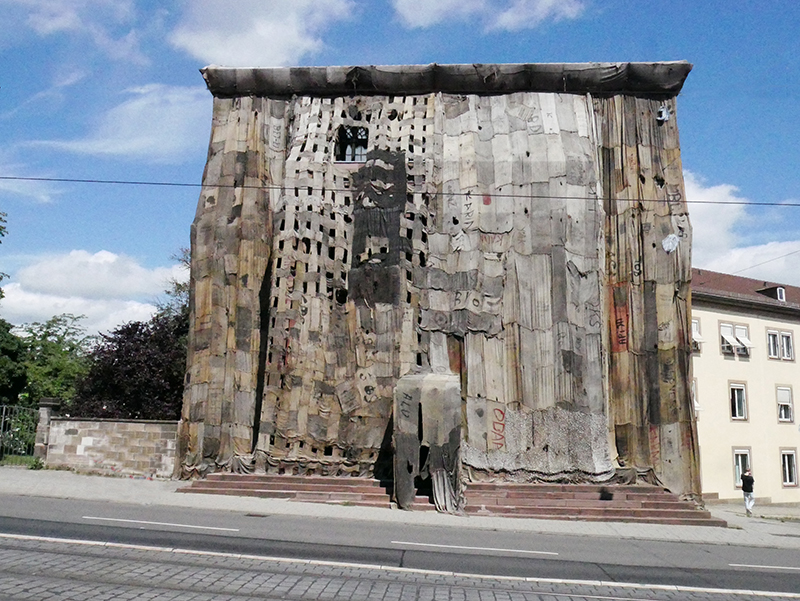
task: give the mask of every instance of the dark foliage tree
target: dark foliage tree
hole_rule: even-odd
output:
[[[27,380],[27,371],[24,363],[26,347],[24,341],[12,332],[13,325],[0,318],[0,404],[7,404],[14,405],[18,404],[19,398],[26,388]]]
[[[186,359],[186,339],[188,332],[188,312],[178,311],[171,314],[158,314],[146,322],[130,322],[103,336],[91,354],[91,366],[87,375],[78,383],[76,396],[71,408],[71,414],[82,417],[101,417],[119,419],[178,419],[181,407]]]

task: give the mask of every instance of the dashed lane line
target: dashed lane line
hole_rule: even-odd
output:
[[[782,566],[759,565],[757,564],[738,564],[732,563],[727,565],[731,567],[756,568],[759,569],[785,570],[794,571],[800,571],[800,567]]]
[[[241,531],[237,528],[230,528],[205,526],[186,524],[159,522],[127,519],[89,516],[82,516],[82,519],[89,520],[114,522],[135,524],[161,526],[208,530],[218,531],[237,532]]]
[[[392,544],[404,546],[412,546],[436,548],[462,550],[484,551],[542,555],[557,556],[557,552],[540,551],[504,548],[495,548],[438,544],[402,541],[391,541]]]

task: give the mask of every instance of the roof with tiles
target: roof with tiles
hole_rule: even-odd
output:
[[[800,318],[800,287],[716,272],[703,269],[693,268],[691,285],[693,301],[699,301],[704,304],[715,303],[738,306],[744,309],[763,309],[786,313],[795,314]],[[784,300],[780,300],[782,288]]]

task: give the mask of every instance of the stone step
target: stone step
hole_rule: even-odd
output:
[[[497,483],[472,483],[467,486],[465,495],[467,500],[466,513],[472,515],[487,515],[544,519],[597,520],[651,523],[727,526],[724,521],[714,519],[708,511],[698,509],[693,503],[683,501],[665,489],[653,486],[571,485]],[[611,499],[601,500],[601,492],[611,493]]]
[[[209,482],[239,482],[280,483],[289,485],[298,484],[311,484],[322,487],[327,486],[358,486],[376,488],[384,488],[392,485],[391,481],[382,481],[374,479],[350,477],[322,476],[309,476],[262,474],[213,473],[206,476],[202,481]]]
[[[465,490],[466,514],[524,518],[630,522],[726,526],[725,522],[712,518],[709,512],[697,509],[692,503],[682,501],[664,489],[656,486],[531,484],[503,483],[470,483]],[[197,481],[177,492],[249,496],[321,503],[377,507],[392,507],[391,496],[392,482],[349,477],[277,475],[250,475],[219,473]],[[412,508],[418,510],[435,509],[429,497],[419,494]],[[601,491],[611,492],[611,500],[600,500]]]
[[[612,484],[608,485],[594,484],[559,484],[537,483],[493,482],[472,482],[468,485],[471,490],[479,491],[481,490],[488,491],[503,490],[511,492],[524,491],[548,493],[558,493],[567,492],[572,494],[577,493],[597,493],[602,487],[614,493],[622,493],[629,492],[633,494],[659,494],[665,490],[660,487],[646,484],[632,485],[624,485]]]
[[[324,501],[333,500],[352,501],[365,500],[376,501],[389,500],[389,495],[385,493],[367,493],[356,491],[350,492],[319,490],[291,490],[287,489],[226,487],[196,485],[182,489],[177,492],[190,493],[229,494],[243,496],[255,496],[267,498],[281,498],[308,501],[320,500]]]
[[[493,514],[508,514],[532,516],[542,514],[580,517],[585,516],[625,517],[625,516],[674,518],[681,517],[711,518],[710,512],[704,510],[690,509],[649,509],[618,507],[606,507],[596,506],[574,507],[542,506],[538,507],[467,505],[466,510],[469,513],[489,512]]]
[[[204,479],[192,481],[189,486],[179,489],[177,492],[275,498],[308,502],[380,507],[392,507],[391,494],[393,487],[391,482],[363,478],[343,477],[248,474],[215,473],[209,475]],[[418,494],[413,505],[414,510],[435,509],[428,496]]]
[[[727,527],[727,521],[715,518],[697,517],[691,514],[679,517],[628,515],[623,516],[615,515],[556,515],[543,513],[534,515],[506,513],[493,513],[477,511],[466,511],[470,515],[515,518],[577,521],[604,522],[647,523],[667,525],[684,525],[718,527]]]
[[[205,486],[201,484],[194,483],[190,486],[176,490],[181,493],[195,493],[282,499],[306,502],[379,507],[389,507],[393,505],[389,495],[385,493],[352,493],[333,491],[314,491],[306,490],[302,491],[233,487]],[[413,506],[414,510],[435,509],[426,496],[416,496]]]
[[[200,481],[195,485],[203,488],[250,489],[281,491],[325,491],[329,493],[348,493],[379,494],[386,495],[390,494],[388,489],[378,486],[372,486],[368,484],[340,484],[298,483],[275,481],[256,481],[220,479]]]
[[[591,499],[577,498],[517,498],[495,497],[488,495],[468,495],[469,504],[478,505],[499,506],[538,507],[573,507],[577,508],[584,507],[609,506],[618,508],[679,509],[695,510],[694,504],[682,501],[665,500],[653,501],[625,500],[601,501],[596,497]]]

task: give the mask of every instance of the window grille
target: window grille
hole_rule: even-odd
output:
[[[368,132],[366,127],[343,125],[338,129],[336,144],[336,161],[345,162],[365,162],[366,158],[368,141]]]

